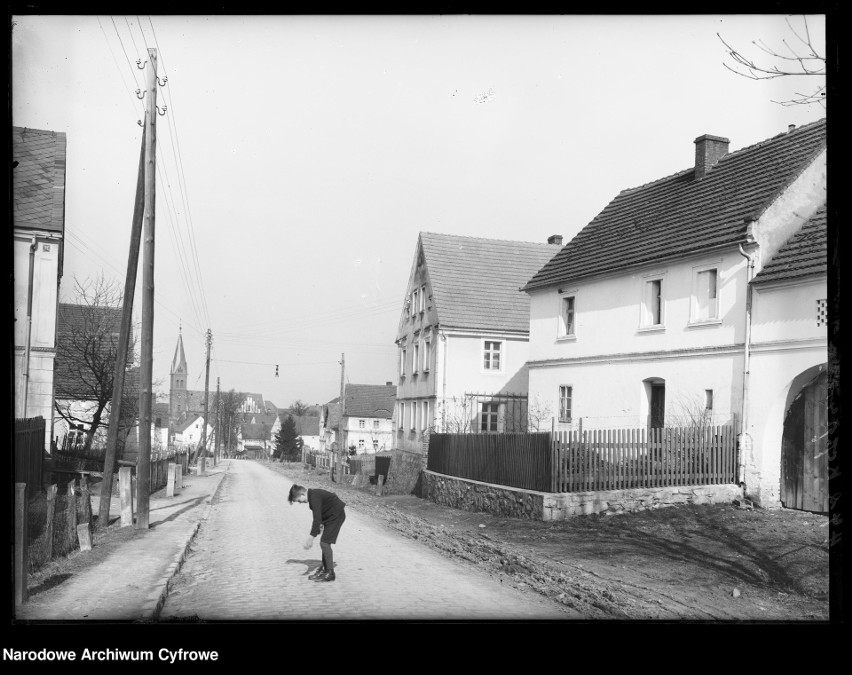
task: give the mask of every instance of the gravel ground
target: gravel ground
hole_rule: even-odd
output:
[[[469,564],[472,573],[483,574],[531,593],[537,593],[574,608],[590,619],[617,620],[803,622],[828,621],[829,557],[827,516],[800,511],[741,508],[735,504],[671,507],[612,516],[579,516],[566,521],[544,522],[499,517],[447,508],[411,495],[375,495],[375,485],[356,489],[347,483],[331,483],[329,476],[302,469],[300,465],[268,464],[270,468],[307,487],[320,487],[337,492],[350,508],[369,515],[405,537]]]

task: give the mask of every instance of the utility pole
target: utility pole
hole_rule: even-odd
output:
[[[130,244],[123,300],[119,339],[116,357],[102,484],[101,495],[112,495],[112,488],[122,401],[124,393],[125,372],[130,340],[132,313],[135,292],[145,201],[145,152],[147,135],[143,129],[142,145],[140,153],[136,195],[131,230]],[[110,498],[102,498],[99,503],[99,510],[96,524],[97,528],[107,525],[109,520]]]
[[[156,106],[157,84],[157,49],[148,48],[147,97],[145,120],[145,187],[143,219],[144,229],[142,297],[142,318],[140,368],[139,456],[137,463],[137,510],[136,529],[149,529],[149,519],[152,386],[153,355],[155,218],[156,154],[156,119],[158,111]]]
[[[204,409],[204,419],[202,429],[202,436],[200,454],[200,473],[204,474],[206,466],[206,454],[207,432],[209,401],[209,381],[210,353],[212,341],[212,331],[208,328],[206,336],[207,347],[206,356],[205,390]]]
[[[215,446],[214,461],[214,465],[220,461],[221,435],[221,409],[222,403],[220,399],[220,378],[217,377],[216,409],[216,414],[217,424],[215,437],[216,441]]]
[[[340,394],[340,416],[338,422],[338,439],[340,451],[345,454],[346,450],[343,444],[343,419],[345,408],[345,354],[342,352],[340,361],[341,369]]]

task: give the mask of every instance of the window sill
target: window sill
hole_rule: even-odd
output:
[[[687,328],[697,328],[711,326],[718,326],[722,324],[722,319],[707,319],[705,320],[701,320],[691,321],[687,324]]]
[[[660,333],[665,332],[666,328],[665,325],[657,325],[641,327],[637,328],[637,333]]]
[[[563,335],[556,338],[557,342],[576,342],[577,337],[574,333],[570,335]]]

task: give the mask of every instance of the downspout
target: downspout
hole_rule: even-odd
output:
[[[739,252],[747,261],[747,275],[746,298],[743,378],[742,405],[741,419],[742,429],[740,436],[740,447],[737,482],[742,485],[744,481],[745,459],[745,452],[751,450],[751,438],[748,432],[748,406],[750,362],[751,319],[752,313],[752,290],[751,283],[754,272],[754,258],[744,251],[742,244],[738,244]]]
[[[446,399],[447,377],[448,344],[446,335],[443,330],[439,330],[439,336],[442,342],[444,342],[443,355],[442,393],[441,416],[441,428],[442,432],[446,433]]]
[[[23,384],[21,417],[25,419],[27,411],[28,388],[29,380],[29,368],[31,345],[33,292],[34,284],[34,264],[35,252],[37,248],[37,237],[33,234],[29,250],[28,290],[27,301],[27,322],[23,370]]]

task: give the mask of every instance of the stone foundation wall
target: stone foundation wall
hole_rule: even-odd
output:
[[[423,497],[441,505],[477,512],[486,512],[494,515],[547,521],[562,520],[576,515],[601,514],[609,515],[684,504],[702,504],[727,503],[743,498],[743,489],[736,485],[679,486],[573,493],[547,493],[524,490],[457,478],[428,471],[423,471]]]

